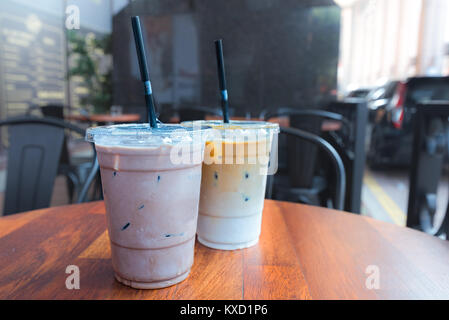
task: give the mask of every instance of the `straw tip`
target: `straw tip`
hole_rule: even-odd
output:
[[[132,16],[131,18],[131,22],[134,24],[140,24],[140,20],[139,16]]]

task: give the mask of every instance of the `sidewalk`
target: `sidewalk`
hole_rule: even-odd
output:
[[[409,174],[407,169],[403,170],[397,170],[373,171],[366,169],[365,171],[364,182],[362,190],[362,214],[384,221],[394,223],[405,227],[408,202],[409,184]],[[448,184],[449,180],[447,174],[443,174],[440,180],[437,195],[437,211],[435,217],[435,221],[438,226],[444,216],[448,202]]]

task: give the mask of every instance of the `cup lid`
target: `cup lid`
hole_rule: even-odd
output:
[[[231,119],[229,123],[225,123],[221,120],[198,120],[194,121],[190,121],[182,122],[182,125],[189,127],[195,127],[195,125],[204,126],[208,126],[214,129],[225,130],[259,130],[264,129],[274,133],[279,133],[280,129],[279,128],[279,124],[277,123],[262,121],[240,120],[232,120]]]
[[[174,145],[182,143],[201,143],[205,140],[197,137],[204,136],[204,131],[211,128],[204,125],[192,127],[188,127],[177,124],[164,124],[160,123],[157,128],[153,128],[147,123],[136,123],[134,124],[124,124],[94,127],[88,128],[86,132],[86,140],[101,145],[116,145],[134,147],[142,146],[143,147],[156,147],[162,145]]]

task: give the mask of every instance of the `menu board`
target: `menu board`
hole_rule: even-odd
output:
[[[0,6],[0,115],[3,119],[12,116],[25,113],[30,107],[48,104],[64,104],[66,100],[66,84],[65,80],[66,69],[65,42],[64,38],[63,17],[54,16],[10,1],[4,1]]]

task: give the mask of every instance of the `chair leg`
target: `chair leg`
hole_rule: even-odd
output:
[[[102,200],[104,200],[103,193],[101,177],[100,172],[98,172],[96,184],[96,190],[98,193],[98,198]]]
[[[78,178],[72,173],[70,173],[70,172],[66,174],[66,179],[68,192],[69,200],[70,203],[73,203],[74,195],[78,188],[79,184]]]
[[[99,167],[97,159],[97,158],[96,154],[93,162],[92,167],[85,182],[84,183],[78,197],[78,203],[80,203],[84,202],[88,200],[88,192],[91,184],[98,176],[99,171]]]
[[[273,191],[274,175],[268,175],[267,178],[266,187],[266,191],[265,198],[268,199],[273,199]]]

